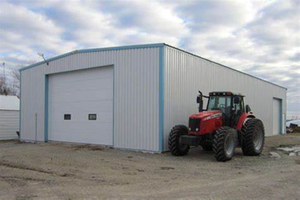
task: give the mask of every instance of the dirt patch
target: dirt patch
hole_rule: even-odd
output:
[[[88,144],[84,145],[78,145],[74,147],[71,148],[74,148],[75,151],[80,151],[84,150],[89,151],[101,151],[105,149],[105,147],[97,145],[91,145]]]
[[[34,199],[38,197],[37,195],[27,195],[29,196],[23,195],[25,196],[18,196],[17,195],[16,200],[30,200]]]
[[[224,163],[217,162],[214,158],[213,153],[203,151],[201,147],[191,149],[187,156],[175,157],[169,153],[159,154],[147,154],[139,152],[117,150],[99,146],[66,144],[42,143],[35,144],[31,143],[24,144],[15,142],[8,142],[0,143],[0,199],[83,199],[87,198],[94,199],[192,199],[200,197],[211,199],[232,199],[233,195],[237,199],[297,199],[300,195],[299,187],[300,183],[300,157],[287,155],[277,151],[276,147],[292,147],[300,143],[300,137],[294,134],[289,134],[284,136],[266,137],[265,147],[262,155],[257,157],[244,156],[240,148],[236,150],[235,155],[231,161]],[[270,158],[270,149],[281,154],[279,159]]]
[[[16,140],[12,139],[13,140],[0,140],[0,144],[3,143],[9,143],[14,142],[18,142],[20,140]]]
[[[295,159],[295,163],[300,165],[300,159]]]
[[[174,170],[176,168],[172,167],[160,167],[161,170]]]
[[[23,170],[27,170],[41,173],[49,174],[58,176],[63,177],[73,176],[71,175],[73,174],[63,173],[59,173],[51,171],[45,170],[38,168],[26,166],[27,165],[18,164],[6,161],[0,161],[0,166],[2,166],[12,168]]]
[[[23,186],[27,185],[28,182],[36,182],[48,184],[53,184],[51,180],[41,179],[29,177],[12,176],[0,176],[0,179],[2,179],[8,183],[13,187]]]

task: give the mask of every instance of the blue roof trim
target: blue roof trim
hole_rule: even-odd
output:
[[[52,61],[56,60],[72,55],[79,53],[99,52],[104,51],[120,50],[131,49],[150,48],[167,46],[178,50],[187,53],[191,55],[208,61],[219,65],[232,70],[249,76],[257,79],[271,84],[282,88],[287,90],[287,88],[277,84],[270,82],[258,77],[249,74],[232,68],[216,62],[202,57],[198,55],[191,53],[179,48],[163,43],[155,43],[153,44],[131,45],[114,47],[99,48],[89,49],[77,50],[64,54],[48,59],[46,60],[50,63]],[[44,61],[42,61],[22,68],[18,71],[23,71],[31,68],[47,63]]]
[[[124,50],[127,49],[134,49],[147,48],[151,48],[160,47],[164,46],[164,43],[156,43],[152,44],[148,44],[136,45],[132,45],[113,47],[99,48],[87,49],[77,50],[67,53],[60,55],[46,60],[50,63],[52,61],[56,60],[72,55],[79,53],[100,52],[103,51]],[[37,66],[47,63],[44,61],[42,61],[37,63],[21,68],[20,71],[23,71]]]

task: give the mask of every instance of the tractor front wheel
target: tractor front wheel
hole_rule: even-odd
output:
[[[252,118],[247,120],[242,129],[242,150],[244,155],[249,156],[256,156],[260,155],[263,149],[264,143],[264,139],[265,135],[264,126],[261,120],[254,118]]]
[[[229,127],[220,127],[216,132],[214,136],[213,143],[213,149],[214,155],[217,161],[219,161],[224,162],[229,160],[233,157],[237,144],[237,134],[236,130]]]
[[[182,125],[178,125],[174,127],[173,127],[169,135],[169,139],[168,142],[169,148],[172,154],[176,156],[182,156],[187,154],[190,148],[190,146],[181,144],[181,142],[180,137],[183,135],[187,135],[188,133],[188,129],[186,126]]]

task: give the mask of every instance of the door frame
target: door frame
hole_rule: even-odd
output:
[[[280,120],[279,129],[279,134],[282,134],[280,135],[284,134],[283,131],[284,133],[283,128],[283,117],[282,104],[282,100],[281,98],[273,97],[272,106],[273,107],[274,100],[280,101],[279,102],[279,119],[277,120]],[[272,116],[274,117],[274,109],[272,109],[272,114],[273,114]],[[272,126],[274,122],[275,121],[272,121]],[[273,125],[272,128],[273,130]]]
[[[67,73],[71,72],[80,71],[91,69],[106,67],[112,67],[113,73],[113,111],[112,134],[112,145],[105,145],[114,147],[114,126],[115,112],[114,108],[115,102],[115,67],[114,63],[109,65],[98,66],[85,68],[71,70],[58,72],[49,73],[45,73],[45,79],[44,77],[45,83],[45,88],[44,107],[44,142],[49,142],[49,76],[57,74]]]

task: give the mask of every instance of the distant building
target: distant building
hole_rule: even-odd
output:
[[[0,140],[17,139],[18,137],[16,133],[19,129],[19,121],[20,117],[19,112],[19,108],[20,102],[18,97],[14,96],[4,96],[0,95]]]

